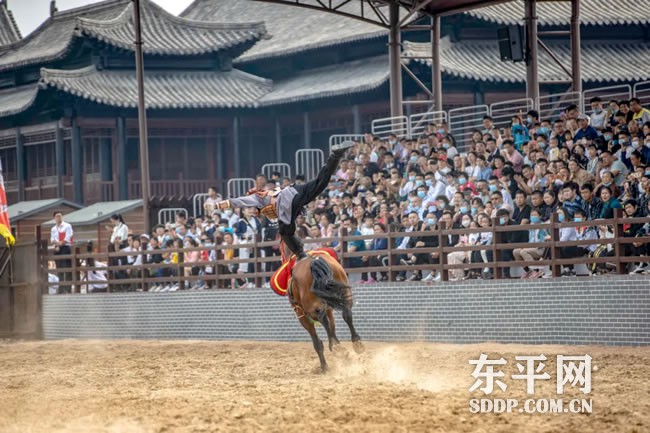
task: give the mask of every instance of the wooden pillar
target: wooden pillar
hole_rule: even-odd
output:
[[[65,164],[65,149],[63,136],[63,132],[61,128],[59,123],[57,123],[55,133],[55,158],[56,164],[57,186],[57,196],[63,198],[65,193],[64,188]]]
[[[303,114],[303,118],[304,140],[304,148],[306,149],[310,149],[311,147],[311,129],[309,112],[304,112]]]
[[[239,135],[240,120],[238,116],[233,117],[232,132],[232,136],[234,167],[235,178],[239,178],[241,170],[240,157],[240,133]]]
[[[276,162],[282,162],[282,136],[281,125],[279,117],[275,116],[275,134],[276,156]]]
[[[118,196],[120,200],[128,200],[128,174],[126,158],[126,133],[127,135],[126,126],[126,119],[123,117],[117,117],[117,148],[116,150],[117,158]]]
[[[359,106],[355,104],[355,105],[352,106],[353,124],[353,134],[362,134],[361,123],[361,119]]]
[[[72,172],[73,186],[73,200],[77,203],[83,203],[83,183],[84,179],[83,172],[83,153],[80,128],[77,124],[76,120],[73,120],[71,147]]]
[[[224,158],[223,139],[223,134],[221,130],[220,130],[217,136],[216,143],[216,176],[219,181],[223,181],[224,177],[223,162]]]
[[[18,201],[25,201],[26,165],[26,157],[24,143],[20,129],[21,128],[16,128],[16,159],[18,190]]]
[[[112,181],[112,139],[109,137],[105,137],[99,139],[99,155],[100,173],[100,177],[101,181]]]

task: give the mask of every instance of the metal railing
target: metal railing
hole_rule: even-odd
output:
[[[183,213],[185,216],[185,218],[188,218],[188,213],[186,209],[182,208],[165,208],[158,211],[158,224],[164,225],[168,223],[174,223],[178,213]]]
[[[291,165],[284,163],[269,163],[263,165],[261,169],[262,174],[263,174],[270,180],[272,173],[279,172],[282,177],[286,177],[291,178]]]
[[[397,240],[405,235],[400,230],[376,235],[348,236],[344,233],[334,237],[306,240],[305,245],[314,247],[329,246],[336,250],[347,271],[352,274],[382,273],[387,281],[396,281],[397,273],[416,272],[436,272],[442,282],[449,281],[449,272],[490,269],[491,278],[503,279],[503,270],[517,267],[546,268],[548,277],[561,277],[561,267],[582,265],[608,267],[615,273],[624,274],[629,263],[650,263],[650,257],[626,254],[625,250],[633,244],[650,244],[650,236],[627,237],[623,225],[650,223],[650,218],[622,218],[620,210],[616,210],[614,218],[581,222],[560,223],[556,221],[535,225],[512,225],[470,229],[449,229],[442,227],[429,231],[409,232],[411,238],[436,240],[435,245],[412,248],[398,248]],[[68,267],[61,266],[50,272],[60,274],[59,287],[68,288],[77,293],[81,292],[83,287],[94,283],[85,276],[90,270],[107,272],[104,291],[125,290],[147,290],[154,285],[175,284],[181,289],[202,282],[213,288],[229,288],[234,279],[247,279],[257,287],[274,274],[280,259],[278,255],[264,256],[260,253],[269,247],[277,247],[277,241],[264,242],[254,239],[250,243],[179,249],[166,249],[158,252],[166,255],[179,254],[178,263],[172,262],[148,263],[144,258],[153,251],[125,252],[82,253],[77,245],[70,255],[54,255],[46,250],[46,241],[39,240],[37,247],[41,253],[41,269],[46,270],[50,261],[63,264],[70,259],[72,264]],[[611,228],[611,237],[585,240],[560,241],[560,228],[582,227],[586,224]],[[551,239],[544,242],[508,243],[504,237],[507,233],[527,231],[534,229],[545,229]],[[483,233],[492,233],[493,243],[488,245],[449,245],[449,237]],[[357,241],[367,241],[380,238],[388,240],[386,250],[348,251],[348,244]],[[566,256],[567,248],[597,246],[611,246],[611,254],[596,256],[583,254]],[[508,259],[513,251],[525,248],[537,248],[545,251],[540,260],[528,261]],[[184,262],[184,254],[190,251],[213,252],[216,260]],[[418,255],[430,258],[430,263],[420,265],[400,263],[409,255]],[[128,256],[143,256],[143,265],[115,264],[117,260]],[[240,258],[225,252],[246,248],[250,253],[249,258]],[[458,264],[449,264],[449,254],[459,254],[462,259]],[[109,266],[87,266],[87,259],[109,263]],[[246,266],[250,272],[242,272],[235,268]],[[473,260],[473,252],[478,252],[481,259]],[[43,292],[47,294],[48,284],[44,283]],[[639,278],[648,278],[641,274]]]
[[[410,135],[412,138],[416,138],[422,134],[427,128],[431,124],[447,123],[448,119],[446,111],[429,111],[428,112],[413,114],[408,118],[409,120]]]
[[[591,98],[597,96],[601,98],[606,105],[609,99],[624,100],[629,100],[632,96],[632,86],[625,84],[609,86],[586,90],[583,93],[583,105],[581,111],[589,116],[593,111],[589,102]]]
[[[582,102],[582,96],[580,92],[565,92],[554,94],[544,95],[539,97],[539,101],[538,108],[540,116],[540,120],[553,119],[558,119],[567,106],[574,104],[580,106]]]
[[[475,130],[482,130],[483,120],[484,116],[489,115],[490,111],[488,105],[476,105],[478,106],[462,107],[449,110],[449,128],[456,140],[457,147],[459,151],[466,151],[469,147],[472,135]]]
[[[490,105],[489,109],[490,115],[493,119],[494,126],[498,128],[502,128],[510,125],[513,116],[518,115],[524,115],[529,111],[535,109],[535,103],[532,98],[523,98],[519,99],[516,99],[498,102]]]
[[[634,84],[633,89],[633,96],[640,99],[643,107],[650,109],[650,81],[645,81],[643,82],[639,82]]]
[[[405,116],[398,116],[396,117],[392,117],[376,119],[371,122],[371,130],[374,135],[379,137],[386,140],[389,134],[394,134],[399,138],[410,138],[411,134],[409,126],[409,119]]]
[[[324,164],[325,159],[323,150],[318,149],[301,149],[296,152],[295,159],[296,175],[302,174],[307,182],[315,178]]]
[[[244,195],[251,189],[255,187],[255,180],[251,178],[233,178],[228,181],[227,186],[227,198],[234,198],[239,197]]]
[[[193,195],[192,204],[193,215],[195,218],[204,214],[204,210],[203,206],[205,202],[209,196],[207,193],[202,193]]]

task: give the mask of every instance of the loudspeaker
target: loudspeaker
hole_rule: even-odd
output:
[[[497,36],[500,56],[502,61],[511,61],[515,62],[524,60],[524,49],[522,41],[522,32],[520,26],[512,25],[505,27],[501,27],[497,29]]]

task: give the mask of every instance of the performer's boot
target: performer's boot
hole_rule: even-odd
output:
[[[340,161],[343,157],[348,149],[353,147],[357,144],[349,140],[338,144],[331,146],[331,153],[328,158],[326,165],[329,171],[333,173],[336,169]]]
[[[303,243],[297,236],[294,235],[290,236],[283,236],[283,240],[285,244],[296,256],[300,260],[307,257],[303,247]]]

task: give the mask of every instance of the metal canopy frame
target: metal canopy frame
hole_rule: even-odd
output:
[[[405,71],[410,78],[431,97],[431,101],[417,101],[430,104],[429,111],[442,111],[442,98],[440,58],[440,17],[496,4],[509,2],[514,0],[255,0],[255,1],[299,7],[331,13],[372,24],[388,30],[388,45],[390,80],[390,97],[391,117],[395,118],[403,116],[403,106],[402,71]],[[401,48],[401,31],[427,31],[431,33],[432,53],[432,89],[428,89],[407,66],[402,63]],[[428,16],[432,19],[429,25],[416,25],[415,21],[424,16]],[[344,7],[354,1],[361,3],[356,13]]]

